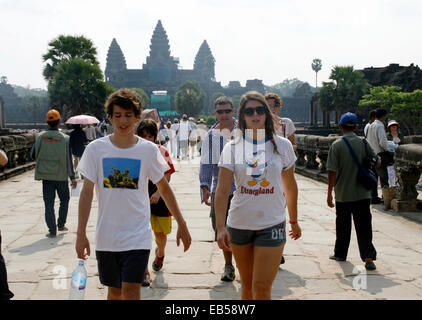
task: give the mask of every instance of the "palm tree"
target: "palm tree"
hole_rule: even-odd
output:
[[[320,59],[314,59],[312,63],[312,70],[315,71],[316,75],[316,89],[317,87],[317,73],[321,70],[322,66],[322,63]]]

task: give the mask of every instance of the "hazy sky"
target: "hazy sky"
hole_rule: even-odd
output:
[[[151,37],[158,20],[161,20],[169,38],[171,55],[180,59],[180,65],[185,69],[192,69],[195,56],[203,40],[207,41],[216,60],[216,78],[223,86],[232,80],[239,80],[243,86],[248,79],[262,79],[265,85],[272,85],[288,78],[297,78],[315,85],[315,74],[311,68],[312,59],[319,58],[324,66],[318,75],[318,85],[327,80],[334,65],[352,65],[357,69],[374,66],[379,67],[394,63],[407,66],[411,63],[422,65],[422,5],[420,0],[354,0],[353,2],[325,0],[314,1],[302,0],[241,0],[237,1],[223,0],[133,0],[110,1],[106,0],[0,0],[0,76],[8,76],[9,83],[36,88],[46,88],[46,83],[42,76],[42,55],[47,52],[48,42],[60,35],[83,35],[93,41],[97,49],[101,68],[104,72],[107,54],[112,39],[116,38],[124,54],[129,69],[140,69],[148,56]]]

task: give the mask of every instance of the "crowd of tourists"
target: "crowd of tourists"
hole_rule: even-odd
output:
[[[86,233],[95,187],[98,193],[98,220],[96,228],[95,249],[100,282],[108,288],[107,299],[141,299],[141,286],[151,285],[151,275],[148,266],[154,233],[156,248],[151,268],[157,273],[163,268],[168,234],[172,233],[172,219],[177,223],[176,239],[177,247],[182,243],[184,252],[190,248],[192,241],[187,222],[184,218],[170,183],[171,177],[175,170],[172,159],[185,160],[200,156],[199,186],[201,202],[210,207],[211,224],[219,247],[222,251],[225,262],[220,281],[235,281],[237,268],[240,277],[242,299],[271,299],[271,288],[281,264],[286,263],[283,252],[288,234],[295,241],[302,236],[298,210],[298,188],[294,174],[296,157],[295,126],[291,119],[279,116],[284,101],[276,94],[251,91],[241,97],[237,112],[230,97],[223,96],[214,101],[215,124],[209,129],[201,118],[196,121],[185,114],[179,119],[159,124],[150,119],[139,121],[143,106],[138,95],[130,89],[120,89],[110,95],[105,104],[107,119],[96,127],[75,125],[69,136],[58,130],[62,115],[55,109],[48,111],[46,118],[49,129],[37,135],[31,154],[36,162],[34,179],[42,181],[48,237],[55,237],[58,231],[65,232],[69,200],[69,179],[72,189],[76,187],[79,173],[82,186],[79,199],[77,234],[75,246],[77,258],[84,259],[91,255],[91,245]],[[388,111],[380,108],[371,112],[371,119],[365,130],[365,140],[354,134],[358,127],[356,115],[349,112],[342,115],[338,125],[344,137],[331,144],[327,164],[328,178],[327,206],[336,209],[336,240],[331,260],[346,261],[350,239],[352,217],[354,221],[361,258],[367,270],[374,270],[377,252],[372,242],[372,228],[370,204],[382,201],[377,195],[379,176],[384,204],[391,200],[391,191],[398,186],[391,158],[394,148],[404,142],[399,123],[393,120],[388,121],[388,135],[383,127]],[[372,159],[367,171],[375,177],[375,184],[362,183],[357,177],[361,171],[361,166],[367,158]],[[8,290],[4,261],[0,254],[2,279],[0,296],[10,299],[13,294]],[[54,203],[56,191],[60,200],[57,224],[54,210]],[[0,152],[0,165],[4,166],[8,161],[4,152]]]

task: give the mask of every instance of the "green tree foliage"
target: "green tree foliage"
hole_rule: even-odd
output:
[[[26,96],[32,96],[47,97],[48,93],[47,90],[36,88],[31,89],[28,85],[28,87],[24,87],[16,85],[12,85],[14,93],[18,96],[22,98]]]
[[[241,98],[242,97],[238,95],[234,95],[232,98],[233,104],[234,109],[237,110],[238,110]]]
[[[363,96],[359,103],[359,107],[364,107],[368,109],[372,109],[381,107],[386,109],[390,110],[394,103],[396,103],[398,98],[398,92],[402,91],[401,87],[395,86],[377,86],[370,89],[369,93]]]
[[[211,103],[214,107],[214,103],[216,99],[222,96],[224,96],[226,95],[222,92],[216,92],[212,94],[211,99]]]
[[[49,82],[48,87],[50,102],[51,106],[56,106],[62,113],[65,119],[73,115],[90,113],[101,119],[104,115],[104,103],[107,96],[114,91],[106,82],[102,81],[103,77],[102,71],[97,64],[94,64],[81,58],[74,58],[72,59],[63,61],[56,66],[54,76]]]
[[[317,73],[321,70],[322,66],[322,62],[321,59],[314,59],[311,66],[313,71],[316,73],[316,87],[315,85],[316,89],[318,87],[317,83],[318,85],[317,78]]]
[[[332,70],[329,78],[334,81],[330,82],[323,82],[323,85],[319,93],[319,103],[322,110],[331,111],[335,110],[337,114],[339,114],[348,111],[358,113],[358,104],[363,95],[368,92],[370,86],[364,78],[364,74],[354,69],[353,66],[335,66]]]
[[[40,122],[44,123],[45,121],[45,116],[49,108],[48,104],[47,97],[42,97],[35,95],[26,95],[23,99],[23,101],[24,107],[26,111],[27,117],[26,121]]]
[[[281,97],[292,97],[298,85],[304,83],[304,82],[296,78],[292,78],[294,79],[286,79],[282,82],[276,84],[272,86],[264,86],[266,93],[271,93],[269,92],[275,93]]]
[[[137,92],[141,99],[142,103],[142,107],[144,108],[148,108],[150,105],[150,99],[148,95],[147,95],[143,89],[139,88],[131,88],[136,92]]]
[[[368,95],[364,95],[359,103],[359,106],[367,110],[379,107],[389,110],[388,119],[393,119],[399,122],[402,126],[406,128],[408,133],[415,133],[422,128],[422,90],[416,90],[412,92],[402,92],[400,87],[394,86],[384,86],[380,87],[372,87]]]
[[[175,99],[176,111],[182,114],[186,114],[189,116],[195,117],[200,114],[203,109],[206,96],[205,92],[203,90],[196,81],[187,81],[178,87],[175,95]]]
[[[209,126],[209,127],[215,124],[216,122],[217,121],[215,116],[213,115],[199,115],[198,118],[202,118],[207,126]]]
[[[97,53],[92,41],[82,36],[67,36],[61,35],[49,43],[48,52],[43,56],[43,60],[46,64],[43,71],[43,75],[48,82],[48,96],[50,101],[50,105],[60,110],[64,119],[76,114],[89,113],[101,118],[104,116],[103,106],[107,97],[113,90],[104,80],[103,74],[96,59]]]
[[[47,62],[44,68],[43,73],[44,78],[48,81],[54,76],[56,66],[61,62],[65,60],[69,60],[75,58],[82,58],[82,59],[98,65],[96,58],[97,53],[96,49],[93,45],[93,42],[83,36],[71,36],[59,35],[57,38],[52,40],[48,45],[48,52],[42,56],[44,62]]]
[[[390,111],[391,113],[391,118],[393,118],[400,123],[401,123],[407,128],[409,133],[415,134],[422,129],[422,90],[416,90],[412,92],[399,92],[398,94],[399,98],[397,102],[394,103]]]

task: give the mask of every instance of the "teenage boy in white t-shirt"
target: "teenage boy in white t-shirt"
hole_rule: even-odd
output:
[[[172,190],[164,176],[168,167],[156,145],[135,135],[135,128],[139,121],[142,106],[138,95],[130,89],[120,89],[112,94],[108,99],[105,106],[107,115],[114,128],[114,133],[94,141],[88,145],[78,166],[78,170],[84,177],[84,184],[80,195],[77,237],[75,246],[78,258],[85,259],[90,255],[90,244],[86,234],[86,228],[92,204],[94,186],[96,185],[98,204],[98,218],[96,232],[96,252],[100,281],[108,287],[108,300],[139,300],[141,287],[151,247],[152,237],[150,222],[150,203],[148,193],[148,180],[152,181],[157,187],[178,225],[176,239],[178,247],[182,239],[185,252],[190,248],[191,237]]]

